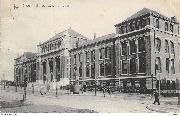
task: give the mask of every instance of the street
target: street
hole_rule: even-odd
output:
[[[110,113],[155,113],[155,111],[152,111],[146,108],[147,106],[152,104],[154,99],[150,96],[136,93],[132,94],[126,93],[115,93],[111,95],[106,94],[106,97],[103,97],[102,92],[97,91],[97,96],[94,96],[94,92],[86,92],[82,94],[68,94],[67,90],[60,90],[58,91],[58,95],[56,98],[55,91],[46,92],[46,94],[41,95],[38,90],[33,95],[31,90],[27,88],[27,94],[26,103],[30,105],[12,108],[3,108],[2,107],[1,112],[10,112],[14,113],[21,112],[38,112],[42,113],[47,112],[68,112],[70,113],[75,112],[79,113],[84,112],[88,113],[89,112]],[[15,87],[10,87],[3,90],[2,91],[1,97],[1,101],[20,100],[22,100],[23,96],[23,87],[22,89],[18,87],[18,92],[15,92]],[[168,98],[164,101],[169,101],[170,99],[172,103],[172,98]]]

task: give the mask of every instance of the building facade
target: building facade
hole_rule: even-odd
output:
[[[171,89],[169,90],[177,89],[176,84],[177,79],[180,79],[180,26],[175,17],[169,18],[152,10],[144,8],[120,23],[115,25],[116,33],[110,34],[90,40],[87,38],[76,32],[71,29],[66,30],[56,35],[47,41],[39,44],[38,47],[38,52],[35,57],[30,60],[24,61],[22,57],[15,59],[15,79],[22,80],[26,77],[30,78],[30,76],[24,76],[23,70],[21,64],[31,63],[35,63],[36,68],[33,67],[34,71],[30,73],[32,74],[36,73],[36,79],[31,79],[36,82],[44,84],[48,83],[53,89],[56,82],[60,86],[64,86],[72,82],[78,84],[86,83],[87,84],[99,84],[97,85],[105,84],[122,87],[122,88],[133,87],[137,87],[149,89],[155,89],[160,87],[162,89]],[[20,59],[23,60],[19,63],[18,63]]]
[[[180,45],[179,24],[174,17],[169,18],[162,15],[154,11],[144,8],[122,22],[115,25],[116,29],[116,34],[112,36],[108,36],[104,39],[105,36],[101,38],[97,38],[96,40],[91,40],[86,44],[74,49],[70,49],[71,61],[71,78],[79,81],[84,80],[82,81],[88,82],[88,80],[94,79],[98,80],[98,84],[104,83],[101,81],[108,80],[106,83],[110,83],[113,82],[113,85],[123,86],[123,88],[129,87],[129,86],[133,87],[138,86],[142,88],[152,89],[152,83],[151,78],[154,77],[154,89],[159,87],[159,79],[160,81],[161,89],[176,89],[176,79],[179,79],[180,75]],[[89,52],[94,59],[89,60],[88,54]],[[81,62],[79,57],[82,57],[83,61]],[[88,77],[92,79],[88,79]]]

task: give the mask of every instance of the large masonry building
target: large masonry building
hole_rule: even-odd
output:
[[[122,86],[124,89],[128,86],[139,86],[142,88],[150,89],[148,83],[150,78],[154,77],[154,87],[158,88],[160,79],[161,89],[176,89],[176,83],[177,79],[180,79],[180,31],[179,22],[177,22],[176,17],[169,18],[149,9],[144,8],[122,22],[115,25],[116,33],[110,34],[90,40],[71,29],[65,31],[58,34],[54,37],[47,41],[38,45],[39,51],[35,56],[24,61],[22,56],[16,59],[15,68],[15,81],[23,81],[23,78],[27,77],[31,74],[31,80],[41,83],[48,83],[59,82],[59,85],[64,85],[75,82],[79,84],[86,83],[87,85],[92,84],[96,81],[98,85],[105,84],[103,83],[109,84],[113,83],[114,86]],[[21,68],[27,65],[30,61],[31,64],[35,63],[34,74],[31,70],[25,77],[25,73],[22,73]],[[37,76],[32,78],[32,74]],[[21,63],[18,63],[19,59]]]

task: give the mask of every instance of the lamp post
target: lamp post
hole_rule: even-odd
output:
[[[151,75],[152,79],[152,97],[153,95],[153,74]]]
[[[56,98],[58,96],[57,89],[57,77],[56,80]]]

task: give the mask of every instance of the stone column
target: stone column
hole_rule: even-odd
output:
[[[86,55],[84,51],[82,51],[82,79],[84,80],[86,76]]]
[[[151,62],[151,74],[156,75],[155,72],[155,58],[156,60],[155,53],[155,48],[154,44],[155,32],[156,31],[152,30],[150,32],[150,36],[151,50],[150,48],[151,52],[150,51],[151,55],[151,60],[150,58]]]
[[[54,83],[56,80],[56,60],[57,59],[53,58],[53,77]]]
[[[119,40],[116,40],[115,47],[116,54],[115,52],[116,60],[115,58],[116,62],[116,78],[119,78],[120,76],[120,47]]]
[[[46,81],[49,82],[50,82],[50,73],[49,60],[47,58],[46,63]]]
[[[115,70],[116,72],[115,67],[115,42],[113,40],[113,45],[111,45],[111,78],[115,78]]]
[[[99,50],[97,46],[95,46],[95,78],[97,79],[99,75]]]

